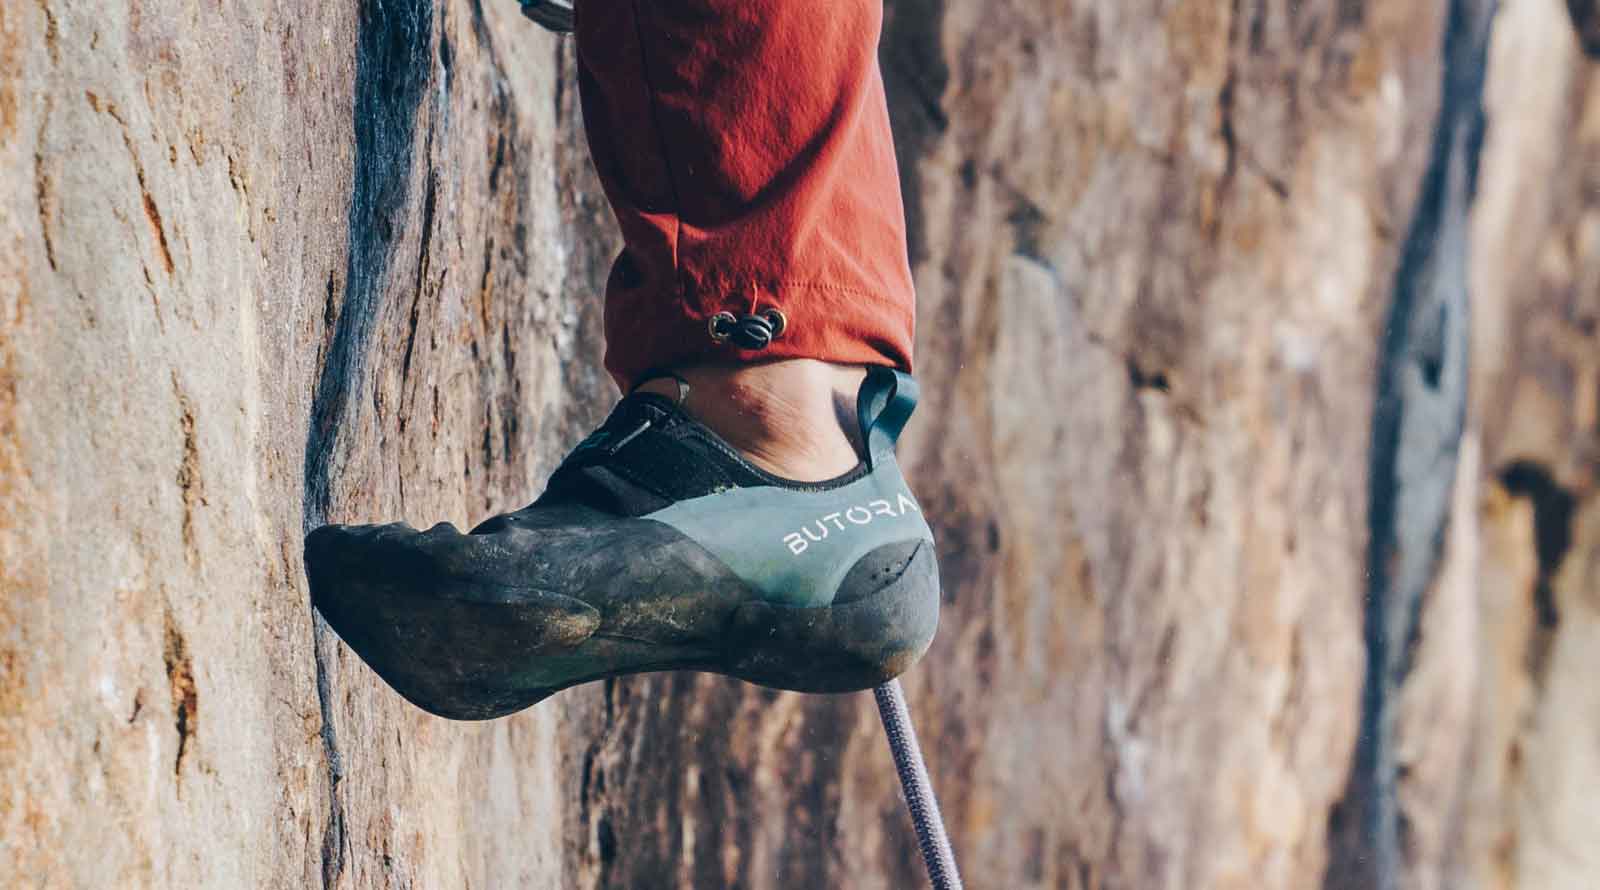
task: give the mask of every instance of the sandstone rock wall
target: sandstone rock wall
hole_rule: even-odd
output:
[[[905,681],[970,886],[1024,888],[1580,887],[1594,873],[1595,665],[1599,629],[1600,227],[1596,66],[1581,50],[1593,11],[1573,0],[1476,1],[891,0],[883,50],[912,226],[924,405],[903,454],[940,537],[947,613],[932,654]],[[41,0],[0,4],[0,867],[20,887],[918,887],[922,876],[870,698],[780,695],[708,676],[664,675],[597,684],[488,725],[446,723],[404,706],[311,616],[301,575],[299,537],[322,520],[472,521],[531,499],[551,467],[615,397],[599,366],[599,288],[616,240],[582,148],[569,46],[488,0],[374,0],[229,6]]]
[[[1475,300],[1473,394],[1467,443],[1481,452],[1476,651],[1461,658],[1478,666],[1471,757],[1462,790],[1455,886],[1477,890],[1532,887],[1560,890],[1591,886],[1600,872],[1600,847],[1593,843],[1600,805],[1586,790],[1600,780],[1600,750],[1594,743],[1600,704],[1593,678],[1600,667],[1600,60],[1595,3],[1570,2],[1571,22],[1559,3],[1505,1],[1495,27],[1482,184],[1473,219]]]
[[[594,273],[608,245],[575,141],[567,49],[506,7],[461,3],[113,5],[51,1],[0,7],[0,170],[0,281],[3,621],[0,826],[7,880],[47,887],[507,887],[554,883],[568,850],[562,706],[498,724],[451,726],[403,706],[311,620],[299,561],[302,530],[326,517],[467,521],[529,493],[610,396],[598,372]]]

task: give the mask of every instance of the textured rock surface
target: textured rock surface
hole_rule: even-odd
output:
[[[610,397],[596,369],[594,270],[607,245],[575,146],[560,43],[501,6],[378,1],[346,5],[5,4],[3,17],[3,237],[3,486],[3,794],[0,811],[6,873],[33,887],[521,886],[559,874],[567,838],[560,707],[498,724],[452,726],[406,708],[310,621],[298,555],[303,527],[324,517],[464,522],[524,497]]]
[[[1592,886],[1600,869],[1600,848],[1594,841],[1600,805],[1587,790],[1600,780],[1600,697],[1593,679],[1600,668],[1600,250],[1600,66],[1585,55],[1559,2],[1512,0],[1504,4],[1496,24],[1487,107],[1492,120],[1472,233],[1478,244],[1494,246],[1478,254],[1473,267],[1476,301],[1471,438],[1482,450],[1479,566],[1476,706],[1469,779],[1461,783],[1463,817],[1455,887],[1482,890],[1531,887],[1559,890]],[[1572,2],[1573,20],[1594,39],[1594,5]]]
[[[940,536],[948,606],[940,640],[906,684],[971,886],[1028,888],[1579,887],[1595,872],[1595,658],[1600,649],[1600,321],[1600,89],[1577,35],[1592,32],[1592,3],[1506,0],[1494,25],[1487,85],[1470,84],[1488,5],[1477,1],[893,0],[883,49],[912,220],[924,405],[904,455]],[[300,534],[325,519],[469,523],[522,502],[614,396],[599,367],[598,290],[615,238],[583,155],[568,46],[524,22],[510,3],[410,0],[210,6],[42,1],[0,5],[0,872],[36,887],[913,887],[922,877],[870,698],[778,695],[713,677],[663,674],[578,689],[502,722],[449,724],[406,707],[310,617],[300,572]]]

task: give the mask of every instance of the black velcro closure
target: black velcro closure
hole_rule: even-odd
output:
[[[671,502],[702,496],[735,487],[771,484],[735,455],[700,432],[701,428],[663,397],[646,394],[623,399],[603,424],[573,450],[552,476],[545,499],[578,500],[608,511],[638,516]]]
[[[683,425],[670,423],[659,426],[654,424],[630,440],[604,461],[603,466],[617,475],[668,500],[679,501],[702,496],[735,487],[762,485],[764,480],[749,471],[734,459],[714,448]]]
[[[741,487],[777,486],[792,490],[821,491],[848,484],[871,470],[865,461],[846,477],[809,484],[778,478],[755,467],[708,429],[682,413],[670,399],[654,394],[635,394],[624,399],[601,426],[570,453],[553,475],[539,503],[579,503],[617,515],[640,516],[677,502]]]

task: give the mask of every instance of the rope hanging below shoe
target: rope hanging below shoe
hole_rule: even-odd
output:
[[[711,339],[717,343],[730,342],[738,348],[749,350],[762,350],[782,335],[787,325],[786,316],[777,308],[769,308],[739,317],[728,311],[718,312],[709,319],[708,326]]]
[[[963,890],[963,886],[915,734],[901,687],[897,678],[875,688],[874,695],[917,835],[920,849],[933,887],[937,890]]]

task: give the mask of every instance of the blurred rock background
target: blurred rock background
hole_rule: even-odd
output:
[[[1577,890],[1600,872],[1600,321],[1600,9],[1580,0],[891,0],[882,49],[912,225],[924,405],[903,454],[940,536],[947,609],[935,650],[905,681],[970,887]],[[660,675],[579,688],[501,722],[450,724],[405,706],[312,618],[301,573],[300,536],[324,520],[471,521],[531,501],[545,475],[616,397],[599,367],[599,289],[617,241],[583,149],[570,46],[488,0],[230,3],[17,1],[0,7],[0,884],[19,887],[630,888],[904,888],[924,880],[870,698],[779,695],[710,676]]]

